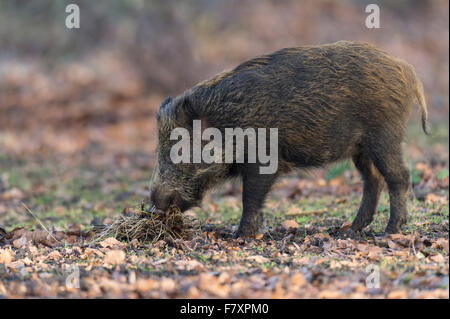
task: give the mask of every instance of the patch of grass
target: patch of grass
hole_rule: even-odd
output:
[[[410,169],[411,183],[414,185],[416,185],[420,183],[421,179],[421,173],[420,171],[416,169],[412,169],[411,171]]]
[[[300,225],[303,226],[307,224],[311,221],[311,216],[309,215],[301,215],[303,216],[299,216],[296,218],[296,222]]]
[[[441,170],[437,173],[437,179],[441,181],[446,178],[449,178],[449,169],[445,168]]]
[[[449,123],[448,119],[442,121],[438,124],[430,124],[431,132],[430,136],[425,135],[421,127],[418,122],[412,119],[407,127],[407,142],[413,142],[419,146],[419,148],[424,149],[432,145],[440,144],[446,149],[448,154],[449,148]]]
[[[330,167],[327,172],[325,177],[326,181],[329,181],[340,176],[346,171],[350,170],[353,168],[349,161],[342,161],[344,162],[337,163]]]

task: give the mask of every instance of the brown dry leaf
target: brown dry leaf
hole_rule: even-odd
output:
[[[117,248],[121,249],[125,248],[126,245],[115,238],[114,237],[110,237],[98,243],[104,248],[118,249]]]
[[[415,167],[418,171],[422,172],[422,179],[424,180],[428,180],[433,174],[432,170],[426,163],[420,162],[416,164]]]
[[[449,253],[449,243],[448,239],[443,238],[439,238],[435,243],[436,246],[441,249],[444,249],[446,253]]]
[[[438,203],[443,204],[447,204],[449,201],[448,196],[439,196],[435,194],[431,193],[430,193],[426,196],[425,200],[425,203],[430,204]]]
[[[158,287],[157,283],[154,280],[150,279],[138,279],[135,284],[135,288],[138,292],[142,294]]]
[[[8,249],[0,249],[0,263],[7,265],[11,263],[14,259],[13,253]]]
[[[336,299],[340,297],[342,297],[342,295],[339,291],[325,290],[323,291],[322,291],[318,294],[318,298],[329,299]]]
[[[306,285],[307,283],[307,281],[302,273],[294,273],[290,278],[290,286],[294,287],[297,289],[302,287]]]
[[[401,250],[398,250],[393,252],[392,255],[395,256],[399,257],[406,258],[410,255],[409,250],[405,249]]]
[[[377,261],[381,256],[383,251],[383,249],[377,246],[373,245],[372,245],[369,250],[369,252],[367,256],[369,260],[373,261]]]
[[[108,264],[120,264],[124,262],[125,260],[125,253],[121,250],[111,250],[107,252],[104,259],[104,262]]]
[[[296,229],[300,226],[299,225],[295,220],[291,219],[292,220],[286,220],[281,223],[281,226],[286,229],[288,230],[291,229]]]
[[[163,277],[159,284],[162,291],[168,292],[170,293],[174,291],[176,287],[177,286],[175,281],[171,278],[167,277]]]
[[[323,208],[324,209],[313,210],[309,210],[305,211],[299,207],[297,206],[291,206],[285,215],[291,217],[295,216],[308,215],[318,215],[327,212],[327,209]]]
[[[346,231],[351,227],[351,223],[347,221],[345,221],[341,226],[339,230],[342,231]]]
[[[348,202],[348,198],[346,197],[342,197],[334,199],[334,203],[337,204],[342,204]]]
[[[329,259],[326,257],[322,258],[321,258],[314,260],[314,264],[316,265],[319,265],[323,263],[328,261]]]
[[[0,295],[4,295],[4,297],[7,293],[7,290],[3,284],[4,283],[0,282]]]
[[[52,235],[51,235],[47,232],[43,230],[34,230],[36,231],[32,231],[32,236],[31,238],[34,243],[38,244],[42,244],[49,247],[53,247],[56,245],[56,241]]]
[[[338,269],[342,268],[342,264],[339,262],[335,260],[332,260],[330,264],[330,269]]]
[[[430,259],[434,262],[439,263],[443,263],[447,260],[446,259],[442,254],[438,253],[438,254],[431,256],[430,255]]]
[[[24,263],[21,261],[13,261],[15,262],[11,262],[8,264],[7,265],[8,268],[16,272],[17,271],[18,271],[24,267]]]
[[[61,254],[57,251],[55,250],[51,252],[47,255],[47,258],[52,260],[56,261],[62,258]]]
[[[195,270],[199,272],[203,270],[204,268],[203,264],[196,260],[179,260],[175,262],[175,265],[180,269],[186,270],[188,271]]]
[[[15,200],[21,200],[25,198],[25,196],[21,190],[17,188],[12,188],[0,194],[0,199],[5,201],[17,199]]]
[[[408,298],[408,294],[407,290],[402,289],[400,290],[395,290],[390,292],[387,296],[388,299],[404,299]]]
[[[288,216],[296,216],[301,215],[303,214],[303,210],[300,207],[296,206],[291,206],[288,210],[285,215]]]
[[[86,247],[85,253],[88,254],[93,253],[97,255],[99,257],[103,257],[104,255],[101,251],[97,249],[87,248]]]
[[[23,247],[25,240],[28,242],[32,242],[35,244],[40,244],[44,245],[48,247],[54,247],[57,243],[54,235],[50,234],[46,231],[42,230],[27,230],[23,228],[14,228],[8,235],[7,233],[6,239],[14,241],[18,239],[20,240],[16,242],[16,247]]]
[[[190,286],[187,293],[188,299],[196,299],[200,298],[200,292],[197,287],[193,286]]]
[[[263,256],[257,255],[253,255],[255,256],[251,256],[247,257],[247,260],[252,261],[259,263],[266,263],[270,261],[269,259]]]
[[[260,240],[262,240],[264,236],[264,234],[263,233],[259,233],[255,235],[255,239]]]
[[[230,283],[231,279],[229,273],[225,272],[221,272],[217,278],[219,283],[222,284],[226,284]]]
[[[25,246],[27,243],[28,242],[26,236],[21,236],[21,237],[13,241],[13,244],[14,248],[19,249]]]
[[[361,265],[360,262],[357,261],[353,259],[354,260],[348,261],[350,260],[346,260],[340,261],[340,264],[347,267],[359,267]]]
[[[387,243],[389,248],[393,249],[394,250],[398,250],[403,249],[403,246],[402,246],[391,240],[388,240]]]

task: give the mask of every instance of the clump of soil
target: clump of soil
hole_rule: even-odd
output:
[[[156,211],[152,212],[143,211],[126,216],[122,216],[104,229],[98,236],[99,239],[110,237],[114,237],[117,239],[130,241],[134,239],[144,242],[156,243],[158,240],[179,239],[189,240],[197,235],[201,235],[201,228],[199,222],[191,217],[184,215],[176,206],[170,206],[167,212]]]

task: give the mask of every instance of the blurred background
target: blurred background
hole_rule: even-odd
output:
[[[410,122],[405,148],[412,174],[413,183],[418,191],[436,189],[448,192],[449,36],[449,2],[445,0],[379,0],[381,29],[366,29],[366,7],[373,0],[243,0],[126,1],[110,0],[37,1],[0,0],[0,216],[12,216],[19,203],[2,205],[1,200],[24,199],[37,211],[62,206],[70,212],[75,203],[84,210],[95,211],[99,198],[110,196],[104,203],[104,209],[141,199],[148,194],[146,187],[155,161],[156,135],[155,112],[166,95],[175,96],[199,82],[252,57],[285,47],[328,43],[340,40],[366,41],[414,65],[424,84],[433,136],[427,138],[421,131],[417,108]],[[352,168],[347,163],[316,172],[313,181],[330,181]],[[66,29],[66,7],[71,2],[80,6],[80,29]],[[352,183],[360,178],[354,172],[344,176],[344,182]],[[329,186],[345,195],[342,181]],[[317,189],[323,189],[323,182],[319,182]],[[99,190],[95,197],[93,189]]]
[[[42,0],[34,1],[0,1],[0,139],[1,151],[15,154],[44,153],[73,154],[90,147],[112,151],[138,150],[151,154],[155,147],[154,114],[162,99],[168,95],[175,96],[198,82],[254,56],[270,52],[284,47],[334,42],[340,40],[368,41],[414,65],[424,83],[432,125],[448,129],[449,81],[449,9],[447,0],[417,0],[377,1],[381,11],[381,29],[369,29],[365,28],[365,6],[374,1],[292,0],[275,1],[267,0],[226,1],[214,0],[161,1],[130,0],[62,1]],[[65,8],[71,2],[80,6],[81,29],[67,29]],[[419,124],[416,118],[410,122],[415,126]]]

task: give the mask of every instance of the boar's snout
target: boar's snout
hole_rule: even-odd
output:
[[[150,199],[152,204],[154,205],[156,209],[166,212],[170,206],[173,205],[177,207],[183,211],[191,207],[189,203],[183,199],[178,191],[174,190],[169,190],[163,187],[157,186],[151,189]]]

